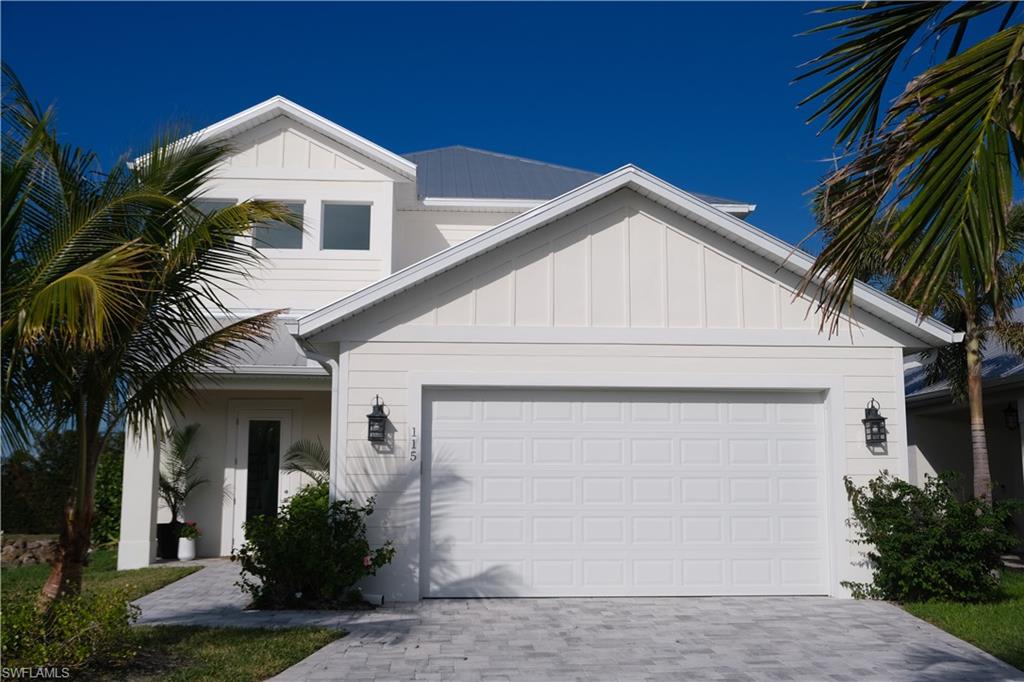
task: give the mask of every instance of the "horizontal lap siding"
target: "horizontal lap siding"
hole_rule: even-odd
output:
[[[360,500],[377,494],[379,513],[372,522],[378,532],[413,543],[418,542],[419,496],[419,461],[409,461],[407,446],[410,397],[408,393],[409,372],[478,372],[641,373],[680,373],[695,378],[701,375],[842,375],[845,472],[860,485],[883,469],[902,472],[905,455],[905,426],[901,421],[902,386],[895,384],[898,349],[866,347],[799,347],[616,345],[387,342],[368,342],[349,352],[347,380],[348,406],[347,415],[346,479],[347,493]],[[390,420],[396,429],[394,453],[378,453],[366,440],[366,415],[373,397],[378,394],[390,408]],[[878,400],[888,421],[889,446],[887,455],[874,455],[865,447],[862,423],[863,407],[872,397]],[[851,543],[848,554],[852,563],[860,562],[860,549]]]

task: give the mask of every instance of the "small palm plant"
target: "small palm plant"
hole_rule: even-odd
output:
[[[171,512],[173,524],[181,523],[179,515],[189,495],[197,488],[209,482],[197,474],[201,457],[191,451],[199,426],[198,424],[190,424],[181,429],[172,429],[168,432],[167,445],[161,458],[161,470],[159,482],[159,493],[161,498]]]
[[[301,439],[293,443],[285,454],[285,465],[287,470],[300,472],[311,478],[318,484],[326,483],[329,479],[330,461],[329,453],[318,437],[314,439]]]

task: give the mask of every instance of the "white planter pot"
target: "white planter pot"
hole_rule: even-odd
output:
[[[194,538],[179,538],[177,557],[179,561],[189,561],[195,559],[196,555],[196,543]]]

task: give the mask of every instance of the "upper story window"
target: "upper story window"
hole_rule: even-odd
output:
[[[207,214],[233,206],[236,201],[228,199],[220,199],[202,198],[194,201],[193,206],[203,214]]]
[[[254,225],[252,232],[254,247],[266,249],[302,249],[303,233],[294,227],[278,221]],[[283,205],[302,220],[304,207],[302,203],[283,202]]]
[[[371,205],[324,203],[321,230],[321,249],[326,250],[370,250],[370,223]]]

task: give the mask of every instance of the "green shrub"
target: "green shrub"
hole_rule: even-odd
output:
[[[93,547],[118,541],[119,537],[121,510],[123,470],[123,446],[119,442],[118,447],[107,451],[100,458],[97,469],[95,497],[95,509],[92,530],[92,539]],[[118,440],[123,441],[123,434],[117,434]]]
[[[390,562],[395,554],[391,541],[373,550],[366,538],[366,519],[373,511],[373,499],[361,508],[348,499],[330,503],[327,483],[321,483],[303,488],[283,506],[276,517],[256,516],[245,524],[246,541],[233,558],[241,563],[242,578],[238,585],[252,596],[254,606],[261,608],[323,608],[339,605],[348,600],[356,583]]]
[[[854,515],[849,523],[854,530],[855,542],[868,546],[866,554],[873,570],[872,583],[842,582],[858,598],[877,598],[904,602],[937,599],[964,602],[986,601],[999,595],[1000,555],[1015,547],[1016,539],[1008,523],[1017,504],[998,502],[991,506],[973,499],[962,501],[953,492],[954,475],[927,476],[921,488],[883,472],[863,489],[855,486],[848,477],[844,481]]]
[[[35,593],[26,594],[10,600],[5,599],[0,644],[4,666],[8,668],[53,666],[77,669],[100,665],[114,665],[128,661],[137,653],[130,626],[138,616],[138,608],[129,603],[127,593],[115,590],[96,594],[87,594],[61,599],[46,616],[39,613],[35,606]]]

